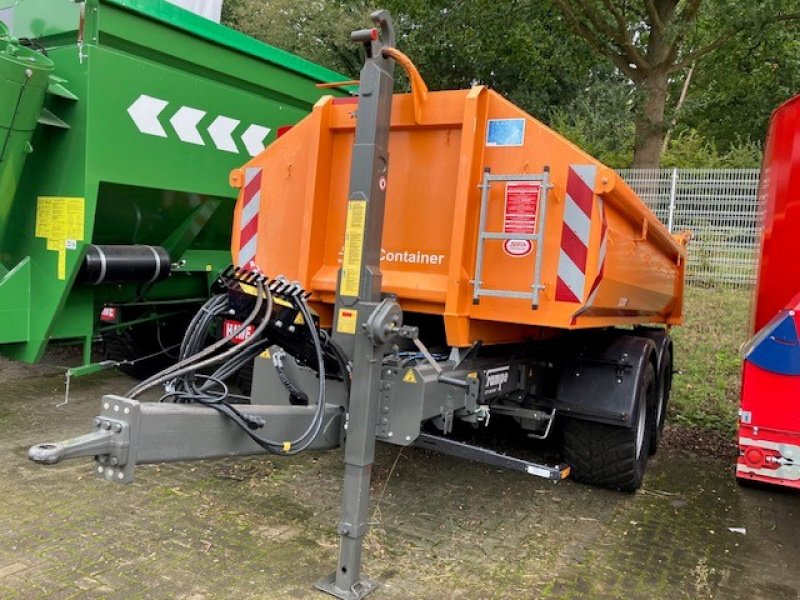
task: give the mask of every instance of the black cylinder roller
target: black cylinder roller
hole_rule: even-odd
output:
[[[170,257],[166,249],[160,246],[140,245],[88,245],[86,255],[78,276],[80,282],[92,285],[96,285],[104,283],[140,282],[153,282],[165,279],[169,276],[171,262]]]

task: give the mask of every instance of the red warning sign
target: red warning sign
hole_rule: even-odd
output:
[[[521,182],[510,182],[506,183],[505,198],[504,223],[503,228],[504,233],[517,233],[525,235],[531,235],[536,233],[536,224],[538,209],[541,193],[541,181],[523,181]],[[533,241],[520,239],[505,240],[503,247],[505,252],[512,257],[525,257],[532,251]]]

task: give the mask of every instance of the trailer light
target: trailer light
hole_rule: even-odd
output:
[[[107,323],[118,323],[118,309],[115,307],[107,306],[102,309],[100,316],[100,321]]]
[[[756,467],[762,467],[765,463],[765,457],[764,453],[761,449],[754,447],[748,447],[744,452],[744,456],[745,462],[749,465]]]

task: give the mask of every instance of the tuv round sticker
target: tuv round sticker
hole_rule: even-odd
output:
[[[528,240],[516,240],[513,239],[504,241],[504,249],[507,254],[514,257],[522,257],[528,255],[532,250],[532,242]]]

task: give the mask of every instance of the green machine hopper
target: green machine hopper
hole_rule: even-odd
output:
[[[102,335],[108,357],[122,363],[167,350],[199,303],[205,300],[218,273],[230,263],[230,241],[235,194],[228,181],[229,173],[274,140],[280,128],[301,120],[322,94],[315,84],[341,81],[340,75],[160,0],[20,0],[0,13],[14,37],[0,30],[0,354],[25,362],[39,361],[49,341],[82,343],[84,365],[91,363],[92,342]],[[12,2],[0,0],[0,9]]]

